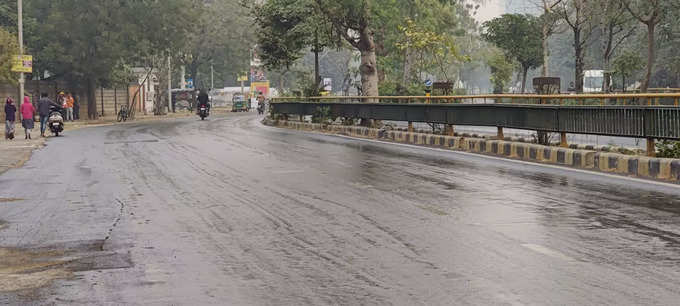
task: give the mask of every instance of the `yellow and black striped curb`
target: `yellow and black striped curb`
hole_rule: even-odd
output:
[[[529,143],[438,135],[422,133],[413,133],[401,131],[389,131],[372,128],[353,126],[331,125],[286,121],[269,121],[265,124],[301,130],[318,131],[341,134],[354,137],[376,139],[408,144],[428,146],[490,155],[540,163],[545,163],[636,177],[680,183],[680,159],[669,159],[627,155],[589,150],[547,146]]]

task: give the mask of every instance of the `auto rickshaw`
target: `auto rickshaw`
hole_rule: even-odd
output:
[[[236,112],[249,111],[248,101],[247,101],[243,95],[237,94],[239,95],[234,95],[232,101],[232,112]]]

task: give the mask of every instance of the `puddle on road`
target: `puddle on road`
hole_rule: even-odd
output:
[[[52,246],[22,249],[16,248],[0,248],[0,293],[17,292],[25,292],[39,289],[49,285],[56,280],[73,278],[75,272],[127,268],[132,267],[132,261],[129,253],[101,252],[102,240],[72,243],[66,243]]]

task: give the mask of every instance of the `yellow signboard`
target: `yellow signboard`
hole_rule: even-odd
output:
[[[248,76],[246,75],[241,75],[243,76],[239,76],[237,80],[239,82],[247,82],[248,80]]]
[[[17,55],[12,58],[12,64],[11,71],[14,72],[32,73],[32,56],[30,55],[22,55],[24,56]]]

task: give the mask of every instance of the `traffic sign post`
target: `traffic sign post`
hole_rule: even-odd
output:
[[[432,80],[429,79],[425,81],[425,94],[427,98],[426,103],[430,103],[430,98],[432,90],[433,83]]]
[[[244,82],[248,81],[248,76],[244,74],[239,76],[238,77],[237,81],[240,82],[241,86],[241,94],[244,95]]]

